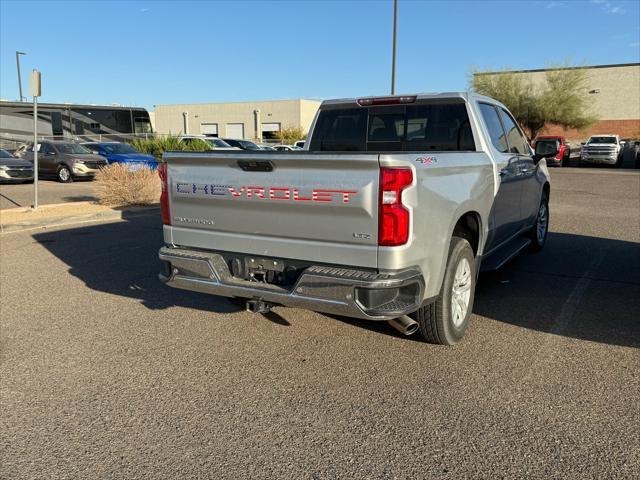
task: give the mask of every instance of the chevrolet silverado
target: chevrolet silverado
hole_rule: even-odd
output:
[[[545,244],[549,222],[550,179],[544,158],[559,154],[553,145],[540,143],[541,152],[534,152],[507,108],[493,99],[469,93],[442,93],[323,101],[315,118],[305,151],[167,152],[159,169],[163,187],[161,202],[165,246],[160,249],[161,280],[172,287],[236,298],[252,311],[265,312],[277,304],[339,315],[387,322],[406,335],[417,332],[428,342],[451,345],[461,340],[470,322],[478,270],[497,268],[523,250],[540,250]]]

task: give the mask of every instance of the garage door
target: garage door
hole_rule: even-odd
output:
[[[216,123],[201,123],[201,126],[200,133],[204,135],[213,136],[217,137],[218,135],[218,124]]]
[[[262,123],[262,131],[265,132],[276,132],[280,131],[280,123]]]
[[[234,139],[244,139],[244,123],[233,123],[226,125],[226,137]]]

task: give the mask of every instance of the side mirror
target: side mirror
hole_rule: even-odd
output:
[[[552,144],[545,142],[537,142],[535,149],[534,162],[539,162],[543,158],[550,157],[554,157],[559,154],[560,149],[558,143]]]

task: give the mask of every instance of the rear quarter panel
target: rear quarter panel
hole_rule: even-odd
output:
[[[426,286],[425,298],[430,298],[438,294],[443,279],[451,236],[458,219],[468,212],[475,212],[481,220],[479,250],[481,253],[487,236],[488,221],[494,197],[494,170],[492,162],[485,152],[433,152],[426,154],[415,153],[405,154],[380,155],[380,165],[391,167],[411,167],[414,173],[414,184],[403,192],[403,200],[411,213],[411,233],[408,243],[401,247],[380,247],[378,253],[378,263],[380,271],[395,270],[412,266],[419,266],[424,274]]]

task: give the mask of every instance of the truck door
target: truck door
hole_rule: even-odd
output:
[[[537,180],[536,173],[537,166],[534,162],[529,144],[517,125],[515,121],[507,111],[502,108],[498,108],[499,113],[504,129],[507,134],[507,142],[511,151],[518,154],[518,178],[517,183],[521,191],[520,202],[519,229],[526,224],[532,223],[534,218],[537,213],[540,199],[540,185]]]
[[[493,211],[490,219],[488,244],[486,248],[487,251],[500,244],[516,233],[521,222],[520,202],[522,186],[520,172],[521,168],[520,157],[518,151],[511,151],[503,125],[495,106],[487,103],[480,103],[479,105],[482,116],[493,147],[493,154],[498,168],[500,184],[494,202]]]

